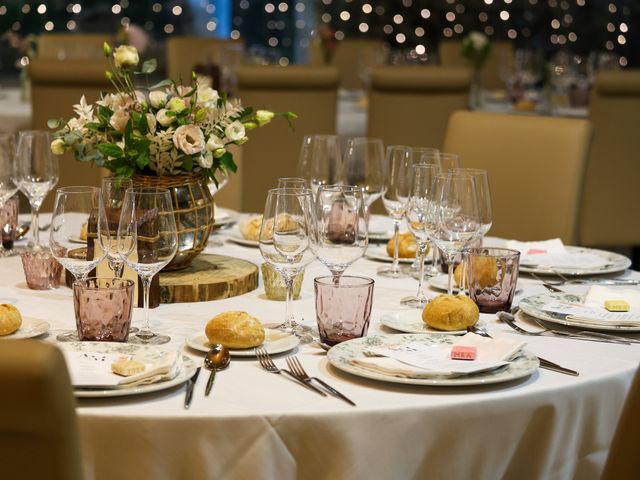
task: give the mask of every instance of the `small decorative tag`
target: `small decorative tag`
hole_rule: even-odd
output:
[[[465,346],[457,345],[452,347],[451,352],[451,360],[475,360],[477,355],[477,347],[473,346]]]
[[[627,312],[630,310],[630,306],[628,302],[624,300],[605,300],[604,306],[607,311],[614,312]]]

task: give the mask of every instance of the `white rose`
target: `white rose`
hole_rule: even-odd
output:
[[[109,122],[112,127],[116,130],[120,132],[124,132],[127,123],[130,117],[129,113],[125,108],[120,108],[114,112],[114,113],[111,117]]]
[[[151,134],[155,134],[157,125],[157,121],[155,116],[150,113],[145,114],[146,118],[146,119],[149,130]]]
[[[173,137],[173,142],[176,148],[188,155],[196,154],[204,150],[205,144],[204,136],[200,128],[194,125],[182,125],[175,130]]]
[[[173,97],[166,105],[168,109],[177,113],[179,113],[185,110],[186,108],[185,101],[181,98],[177,97]]]
[[[65,145],[64,141],[62,139],[58,138],[58,139],[53,140],[51,144],[51,150],[53,154],[57,155],[61,155],[65,153],[65,148],[64,150]]]
[[[273,118],[274,116],[274,112],[266,110],[257,110],[256,115],[256,119],[257,121],[259,126],[261,126],[265,125],[270,122]]]
[[[214,135],[212,135],[209,139],[206,144],[206,149],[211,152],[216,150],[220,148],[224,148],[225,145],[224,145],[223,141]]]
[[[473,46],[474,50],[481,50],[488,42],[488,38],[483,34],[479,32],[475,31],[469,34],[469,37]]]
[[[166,92],[162,91],[153,91],[149,93],[149,99],[151,106],[157,109],[164,107],[167,101],[168,96]]]
[[[203,168],[211,168],[213,164],[213,156],[211,152],[209,151],[205,151],[204,153],[198,160],[199,165]]]
[[[139,57],[137,49],[134,46],[123,45],[116,48],[113,55],[114,57],[115,64],[117,68],[125,67],[129,67],[137,65],[139,61]]]
[[[226,137],[231,141],[236,141],[240,140],[245,137],[245,129],[243,124],[238,121],[234,121],[226,127],[225,132]]]
[[[160,109],[156,114],[156,118],[158,123],[164,127],[168,126],[175,121],[175,116],[171,116],[167,115],[167,110],[165,109]]]
[[[67,122],[67,126],[72,130],[78,130],[82,128],[83,126],[80,121],[76,118],[72,118]]]
[[[211,104],[218,101],[219,96],[217,90],[209,87],[203,87],[205,88],[198,87],[197,93],[197,97],[198,103],[205,104]]]

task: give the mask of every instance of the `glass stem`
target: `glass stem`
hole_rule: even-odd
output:
[[[149,337],[154,336],[150,328],[149,311],[149,301],[150,293],[151,277],[142,277],[143,289],[143,294],[144,322],[143,326],[138,333],[137,336],[142,337]]]
[[[394,254],[392,266],[392,271],[396,273],[399,271],[399,237],[400,221],[393,218],[394,228]]]
[[[469,284],[467,277],[468,261],[468,255],[466,251],[467,250],[463,250],[461,254],[461,270],[459,292],[460,295],[466,296],[466,291]]]
[[[124,267],[124,262],[119,261],[115,261],[117,262],[114,262],[114,268],[113,266],[114,276],[117,278],[122,278]]]
[[[450,254],[447,254],[448,274],[448,294],[452,296],[453,290],[453,280],[454,266],[455,256]]]
[[[292,329],[295,325],[292,314],[293,288],[293,284],[294,276],[289,274],[283,274],[283,280],[285,284],[286,288],[285,315],[285,320],[283,326],[286,329]]]
[[[35,246],[39,246],[39,208],[32,205],[31,208],[31,220],[32,238]]]
[[[432,263],[429,272],[430,276],[435,276],[440,274],[440,271],[438,265],[440,256],[438,247],[432,241],[431,245],[432,255]]]
[[[426,299],[423,290],[424,268],[425,261],[426,247],[426,242],[418,242],[419,250],[419,276],[418,278],[419,282],[418,287],[418,291],[416,297],[421,301]]]

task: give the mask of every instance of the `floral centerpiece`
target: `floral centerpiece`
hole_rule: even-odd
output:
[[[207,85],[198,82],[194,73],[190,85],[177,85],[174,81],[166,80],[147,88],[134,84],[134,77],[154,72],[158,63],[153,59],[143,62],[139,71],[135,71],[140,62],[138,51],[132,46],[124,45],[114,49],[105,42],[104,51],[111,68],[105,74],[115,89],[115,93],[104,93],[95,104],[88,104],[83,96],[74,108],[75,116],[69,120],[49,120],[49,127],[56,129],[51,147],[54,154],[62,154],[71,151],[77,160],[105,167],[118,177],[133,178],[134,185],[155,185],[172,188],[186,185],[191,191],[186,197],[195,199],[196,205],[185,206],[174,204],[179,227],[183,225],[184,231],[193,230],[189,235],[199,239],[184,252],[179,252],[169,268],[185,267],[203,248],[213,225],[213,201],[206,184],[211,181],[217,184],[215,173],[220,170],[225,174],[236,171],[237,167],[229,150],[230,145],[241,145],[248,140],[247,131],[268,124],[276,115],[284,117],[289,123],[296,117],[292,112],[280,113],[243,107],[239,99],[230,99]],[[194,216],[189,220],[183,213],[194,210]],[[203,204],[208,208],[198,213]],[[184,245],[184,238],[180,238],[180,245]],[[173,195],[178,199],[186,195]]]
[[[473,76],[471,96],[472,107],[479,107],[480,99],[480,78],[481,72],[489,56],[493,46],[486,35],[476,31],[472,31],[463,39],[462,46],[462,55],[470,64],[473,69]]]

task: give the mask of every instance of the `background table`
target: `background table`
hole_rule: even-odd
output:
[[[508,478],[529,479],[598,478],[633,372],[640,358],[640,345],[617,345],[543,337],[527,338],[528,350],[580,372],[579,378],[542,370],[521,381],[486,387],[436,388],[383,383],[351,376],[330,366],[321,348],[305,345],[296,352],[310,374],[320,376],[358,403],[355,408],[332,397],[321,397],[280,376],[263,372],[254,359],[234,359],[228,369],[218,373],[211,397],[204,398],[205,381],[200,377],[190,411],[183,410],[184,391],[182,387],[147,395],[108,399],[83,399],[77,403],[87,479],[249,478],[254,479],[328,478],[349,479],[462,478],[485,479]],[[208,319],[225,310],[245,310],[267,323],[282,319],[284,303],[267,300],[262,287],[245,295],[220,301],[166,305],[152,311],[151,318],[153,329],[170,334],[173,340],[166,348],[181,348],[200,363],[202,357],[183,346],[185,337],[202,331]],[[39,292],[26,289],[19,258],[0,259],[0,303],[15,303],[26,316],[49,321],[53,328],[46,341],[53,341],[58,332],[75,327],[71,292],[68,288]],[[361,259],[346,272],[374,277],[376,282],[370,334],[391,333],[378,323],[383,313],[399,310],[398,299],[416,289],[414,279],[390,280],[374,275],[381,263]],[[308,324],[314,324],[313,277],[329,273],[318,261],[307,268],[300,300],[294,302],[295,313]],[[261,263],[259,250],[227,243],[207,250]],[[481,316],[492,335],[522,339],[491,315]],[[545,292],[538,281],[521,279],[522,296]],[[134,324],[142,321],[142,310],[134,311]],[[574,286],[567,291],[583,291],[584,287]],[[284,366],[282,355],[275,362]]]

